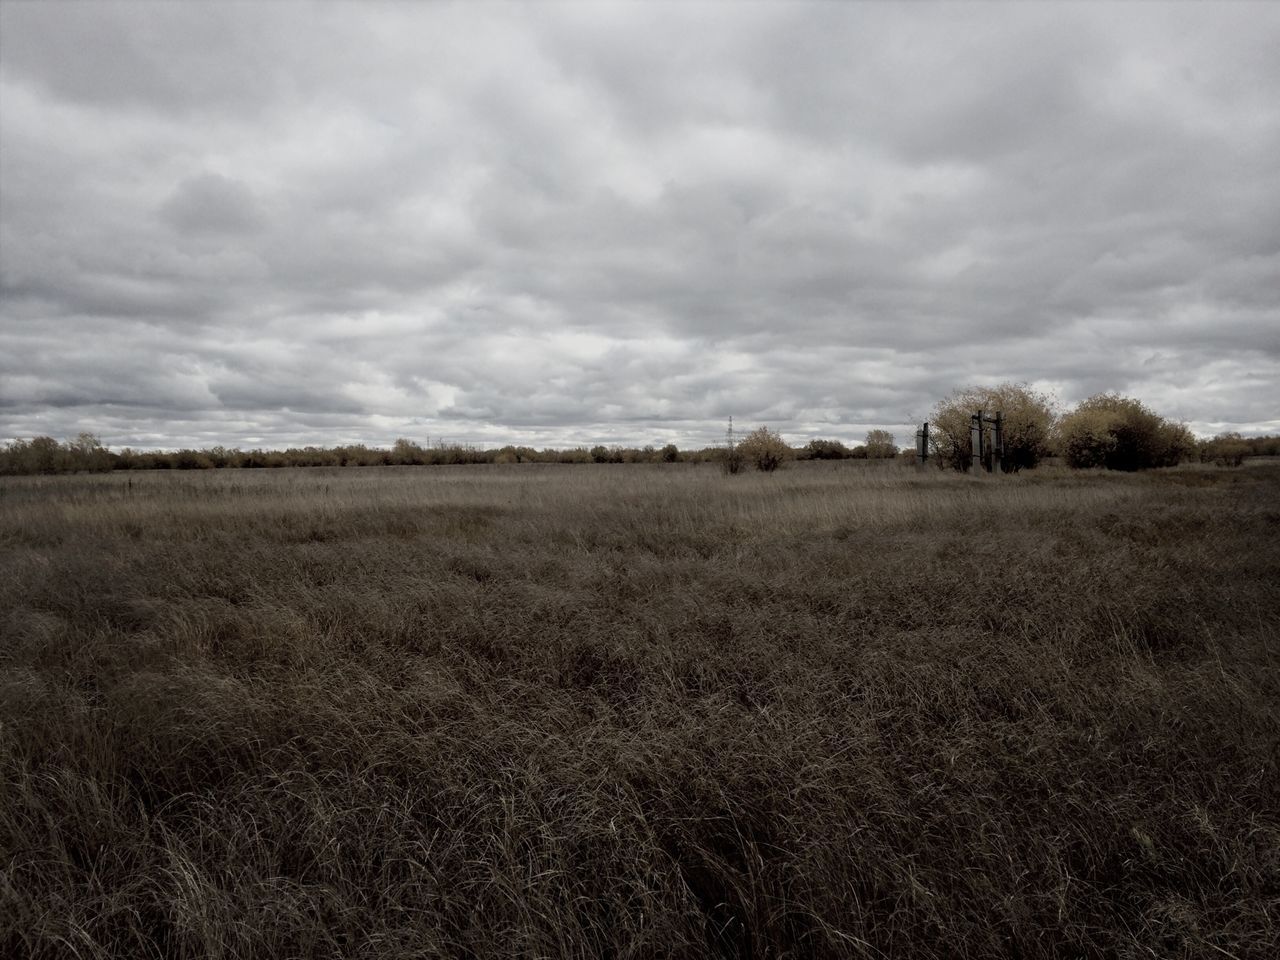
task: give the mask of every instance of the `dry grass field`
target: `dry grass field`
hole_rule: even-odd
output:
[[[1274,957],[1280,931],[1280,467],[1184,468],[1141,475],[1074,474],[1051,469],[995,480],[845,461],[728,478],[709,465],[506,466],[175,472],[0,480],[0,953],[6,957],[359,958]]]

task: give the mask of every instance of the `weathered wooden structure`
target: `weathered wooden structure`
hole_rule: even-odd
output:
[[[916,446],[916,457],[918,467],[922,468],[927,464],[929,453],[929,426],[928,422],[923,422],[915,434]]]
[[[1004,451],[1003,420],[1002,412],[997,411],[993,417],[986,415],[984,411],[978,410],[971,417],[971,472],[976,473],[986,468],[996,475],[1001,474]],[[989,442],[987,438],[987,432],[983,427],[989,423],[992,427]],[[988,451],[990,455],[989,468],[986,463]]]

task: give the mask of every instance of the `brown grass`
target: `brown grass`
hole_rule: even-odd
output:
[[[72,476],[0,480],[0,954],[17,957],[1233,957],[1266,958],[1280,937],[1280,590],[1280,468],[1184,469],[1137,477],[1039,472],[991,481],[875,464],[813,464],[731,478],[706,465],[556,467],[545,465]]]

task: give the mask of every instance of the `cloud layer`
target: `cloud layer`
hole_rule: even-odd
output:
[[[1202,431],[1280,432],[1280,9],[1272,5],[487,5],[4,3],[0,16],[0,438],[95,431],[111,446],[268,445],[441,438],[489,443],[714,442],[729,414],[742,424],[767,423],[791,437],[858,439],[870,427],[905,430],[959,385],[1017,379],[1057,393],[1065,403],[1114,388]]]

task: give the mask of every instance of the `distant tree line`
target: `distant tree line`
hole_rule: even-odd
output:
[[[390,448],[350,445],[331,447],[310,446],[280,450],[243,450],[218,446],[199,449],[187,448],[171,451],[110,450],[93,434],[83,433],[65,443],[46,436],[12,442],[0,448],[0,475],[45,474],[123,470],[186,470],[303,467],[354,467],[400,465],[563,463],[567,464],[717,462],[730,455],[722,445],[681,451],[676,445],[633,447],[600,445],[557,449],[510,445],[487,449],[469,444],[423,444],[401,437]],[[801,448],[788,447],[779,435],[762,426],[738,444],[753,466],[765,463],[764,469],[773,469],[786,460],[827,459],[891,459],[899,454],[892,433],[871,430],[865,443],[850,448],[838,441],[815,440]]]
[[[62,442],[45,435],[0,446],[0,476],[124,470],[177,470],[414,465],[555,463],[560,464],[718,462],[734,471],[745,466],[768,472],[791,460],[912,460],[914,450],[900,449],[893,434],[882,429],[868,432],[863,443],[849,446],[837,439],[813,439],[801,446],[789,446],[778,433],[762,425],[736,442],[682,451],[675,445],[632,447],[599,445],[558,449],[508,445],[497,448],[441,443],[426,445],[401,437],[389,448],[354,445],[245,451],[221,446],[170,451],[109,450],[90,432]],[[967,468],[971,453],[970,416],[977,410],[1003,413],[1005,452],[1002,469],[1011,472],[1032,467],[1054,455],[1070,467],[1132,470],[1171,465],[1190,459],[1236,467],[1251,456],[1280,456],[1280,436],[1246,438],[1228,432],[1207,440],[1197,440],[1184,425],[1165,420],[1134,399],[1107,393],[1088,399],[1066,414],[1059,414],[1050,398],[1023,385],[1003,384],[997,387],[960,389],[936,405],[931,420],[931,458],[940,467]]]

